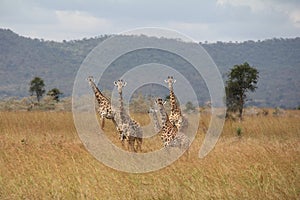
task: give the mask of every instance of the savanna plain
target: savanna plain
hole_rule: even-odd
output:
[[[158,199],[300,199],[300,110],[294,110],[287,111],[282,115],[273,115],[271,109],[268,115],[252,116],[245,116],[243,121],[226,120],[222,133],[214,149],[205,157],[201,159],[198,156],[199,149],[205,137],[205,132],[209,126],[210,118],[209,114],[202,114],[196,136],[191,145],[188,160],[184,155],[171,165],[157,171],[138,174],[134,174],[118,171],[106,166],[94,158],[83,145],[78,136],[75,128],[71,112],[27,111],[0,111],[0,199]],[[114,143],[122,147],[112,124],[107,122],[104,130],[108,138]],[[142,147],[145,152],[150,149],[157,148],[161,145],[160,138],[145,139]],[[150,119],[147,114],[137,114],[132,116],[143,125],[148,124]]]

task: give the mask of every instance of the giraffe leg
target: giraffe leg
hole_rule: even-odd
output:
[[[143,138],[138,137],[136,138],[137,144],[137,151],[141,151],[140,152],[142,151],[141,145],[142,147]]]
[[[184,136],[183,139],[183,143],[182,147],[184,148],[185,152],[186,160],[189,160],[190,150],[190,143],[191,143],[188,137],[186,136]]]
[[[105,123],[105,119],[102,115],[101,118],[101,128],[103,131]]]
[[[135,150],[134,145],[135,140],[131,135],[128,139],[128,150],[132,152],[136,152],[136,148]]]
[[[167,157],[164,159],[169,160],[171,157],[172,159],[172,153],[171,148],[173,147],[169,146],[165,146],[164,149],[165,147],[166,155]]]

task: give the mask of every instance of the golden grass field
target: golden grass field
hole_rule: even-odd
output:
[[[283,116],[264,116],[246,117],[241,123],[233,121],[226,121],[222,134],[215,148],[203,159],[198,159],[198,152],[205,135],[202,126],[209,124],[209,116],[203,116],[196,137],[190,149],[190,156],[188,160],[181,158],[169,166],[158,171],[142,174],[131,174],[114,170],[97,161],[84,147],[78,137],[74,126],[71,112],[22,112],[0,112],[0,199],[155,199],[300,199],[300,111],[289,111]],[[113,131],[109,131],[112,125],[108,122],[105,129],[108,135],[114,142],[119,143]],[[143,124],[147,123],[148,117],[138,115],[137,119]],[[235,136],[238,126],[242,131],[241,137]],[[145,141],[145,148],[149,148],[154,141]]]

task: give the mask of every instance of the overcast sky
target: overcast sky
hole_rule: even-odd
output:
[[[237,41],[267,39],[277,37],[289,38],[300,36],[300,0],[39,0],[0,0],[0,28],[8,28],[21,35],[36,38],[40,38],[59,41],[66,40],[87,38],[107,34],[113,34],[140,27],[159,27],[173,29],[185,34],[198,41]]]

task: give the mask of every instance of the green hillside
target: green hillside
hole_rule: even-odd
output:
[[[294,107],[300,104],[300,38],[298,37],[293,39],[270,39],[256,42],[252,41],[248,41],[241,43],[226,43],[218,42],[214,44],[202,44],[203,46],[213,58],[220,70],[224,74],[235,64],[243,63],[246,61],[251,65],[257,67],[260,73],[260,77],[257,91],[250,97],[254,100],[250,103],[262,106],[270,106],[274,107],[278,106],[283,107]]]
[[[63,92],[65,96],[70,96],[72,93],[73,82],[80,65],[88,53],[109,36],[102,36],[93,38],[71,41],[57,42],[26,38],[18,35],[10,30],[0,29],[0,98],[12,96],[16,96],[20,97],[29,95],[28,90],[30,81],[33,77],[38,76],[44,79],[47,89],[58,88]],[[257,67],[260,73],[258,88],[255,94],[251,95],[251,100],[247,103],[252,105],[274,107],[276,106],[293,108],[300,105],[300,81],[299,77],[300,69],[300,38],[294,38],[292,39],[272,39],[261,41],[248,41],[240,43],[224,43],[222,42],[201,44],[211,56],[219,68],[224,78],[226,78],[226,74],[233,65],[243,63],[247,61],[250,65]],[[113,88],[112,80],[117,79],[124,72],[134,66],[145,63],[155,61],[178,69],[184,71],[188,68],[189,63],[174,57],[172,54],[152,49],[145,49],[122,56],[114,62],[110,68],[106,71],[106,78],[100,81],[101,87],[109,90]],[[209,101],[209,95],[202,79],[197,78],[191,70],[187,70],[186,74],[189,80],[201,86],[195,88],[201,102]],[[155,38],[152,40],[159,40]]]

